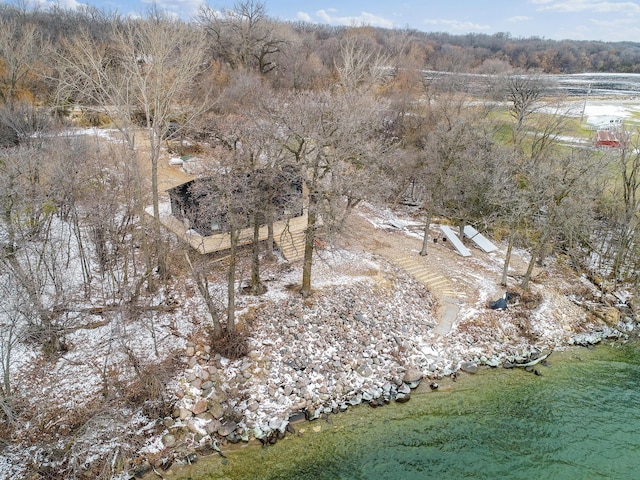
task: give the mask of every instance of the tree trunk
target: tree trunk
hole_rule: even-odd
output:
[[[83,285],[86,297],[88,297],[90,293],[91,273],[90,263],[86,253],[82,236],[77,210],[75,205],[73,205],[71,215],[73,223],[74,233],[77,242],[80,261],[83,278]]]
[[[228,275],[227,295],[228,297],[227,320],[227,333],[231,334],[235,333],[235,277],[237,254],[238,231],[235,226],[231,226],[230,231],[230,257]]]
[[[154,218],[153,227],[155,251],[157,266],[159,277],[163,280],[168,279],[168,272],[162,239],[159,209],[158,174],[158,163],[160,152],[160,141],[154,129],[151,127],[149,135],[151,148],[151,172],[152,192],[153,214]]]
[[[143,253],[146,268],[144,272],[152,272],[153,266],[148,238],[146,234],[146,229],[148,222],[146,215],[142,190],[142,177],[139,164],[136,157],[135,146],[135,133],[131,132],[128,140],[129,154],[134,169],[135,181],[135,202],[140,224],[140,239],[141,249]],[[152,275],[147,275],[146,278],[148,291],[153,291],[155,288]],[[136,268],[135,253],[132,253],[134,261],[132,263],[134,277],[138,273]],[[127,269],[123,269],[125,275],[127,275]],[[127,283],[126,277],[122,282]]]
[[[199,292],[204,300],[208,311],[212,319],[212,333],[214,338],[219,338],[222,334],[222,328],[219,315],[212,298],[208,286],[208,280],[205,273],[200,271],[195,270],[191,262],[187,253],[185,251],[185,257],[190,268],[194,280]]]
[[[534,266],[536,262],[540,257],[545,248],[548,235],[546,231],[542,236],[536,248],[533,252],[526,272],[522,282],[521,287],[524,290],[528,290],[529,283]]]
[[[429,229],[431,221],[432,215],[429,209],[426,216],[424,228],[424,232],[422,246],[420,253],[421,256],[426,256],[428,253]]]
[[[267,246],[266,257],[268,261],[272,261],[275,259],[274,250],[274,243],[275,245],[274,236],[274,228],[273,215],[269,212],[267,224],[268,233],[267,238],[267,243],[266,241]]]
[[[344,211],[344,215],[342,217],[340,221],[340,227],[341,229],[344,225],[348,217],[355,207],[361,203],[361,199],[357,199],[350,197],[347,199],[347,203]]]
[[[466,240],[464,233],[464,221],[459,221],[458,226],[460,241],[463,243],[461,244],[465,244],[467,243]]]
[[[260,272],[259,249],[260,251],[259,234],[260,226],[257,215],[252,215],[253,233],[252,252],[251,275],[251,286],[250,286],[252,294],[257,295],[263,293],[263,287],[260,280]]]
[[[621,228],[620,240],[617,244],[617,246],[614,257],[611,275],[614,280],[614,288],[617,288],[618,280],[621,274],[629,253],[633,244],[633,238],[635,233],[628,224]]]
[[[12,425],[15,420],[14,415],[13,395],[11,382],[10,369],[12,362],[12,356],[11,356],[14,340],[13,331],[15,327],[15,323],[10,323],[9,328],[3,341],[7,343],[3,347],[3,355],[0,361],[2,362],[3,376],[2,386],[0,386],[0,410],[3,412],[8,423]]]
[[[508,240],[508,244],[504,262],[501,281],[501,285],[506,287],[508,280],[508,273],[510,261],[514,240],[514,233],[510,232]]]
[[[313,251],[315,236],[315,228],[317,219],[316,217],[315,208],[310,205],[305,239],[305,246],[303,266],[303,273],[301,291],[301,293],[305,298],[311,294],[311,274],[313,259]]]

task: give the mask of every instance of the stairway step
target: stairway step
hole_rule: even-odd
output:
[[[420,280],[422,281],[431,282],[440,281],[442,280],[449,281],[449,280],[439,274],[435,274],[432,272],[422,272],[415,275],[414,276]]]

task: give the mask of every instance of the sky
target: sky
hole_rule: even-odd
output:
[[[640,42],[640,0],[398,0],[264,0],[268,15],[286,21],[302,21],[321,24],[355,26],[366,25],[390,28],[408,28],[430,32],[447,32],[453,34],[480,33],[485,34],[508,33],[517,38],[537,37],[558,40],[565,39]],[[85,3],[106,10],[116,10],[123,14],[144,14],[153,0],[25,0],[45,4],[57,3],[70,8]],[[189,19],[195,15],[202,0],[155,0],[159,7]],[[232,8],[235,0],[206,0],[210,6],[217,9]]]

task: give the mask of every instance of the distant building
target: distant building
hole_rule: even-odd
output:
[[[607,147],[608,148],[621,148],[621,140],[616,132],[605,130],[597,130],[596,143],[595,142],[596,147],[601,148]]]
[[[587,118],[587,124],[591,129],[600,131],[601,130],[607,131],[620,129],[623,125],[623,117],[607,116],[595,116]]]

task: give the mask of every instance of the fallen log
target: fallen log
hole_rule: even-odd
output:
[[[553,351],[550,351],[546,352],[542,352],[537,358],[529,360],[528,362],[524,363],[513,363],[513,366],[516,367],[524,368],[533,366],[541,362],[550,356]]]

